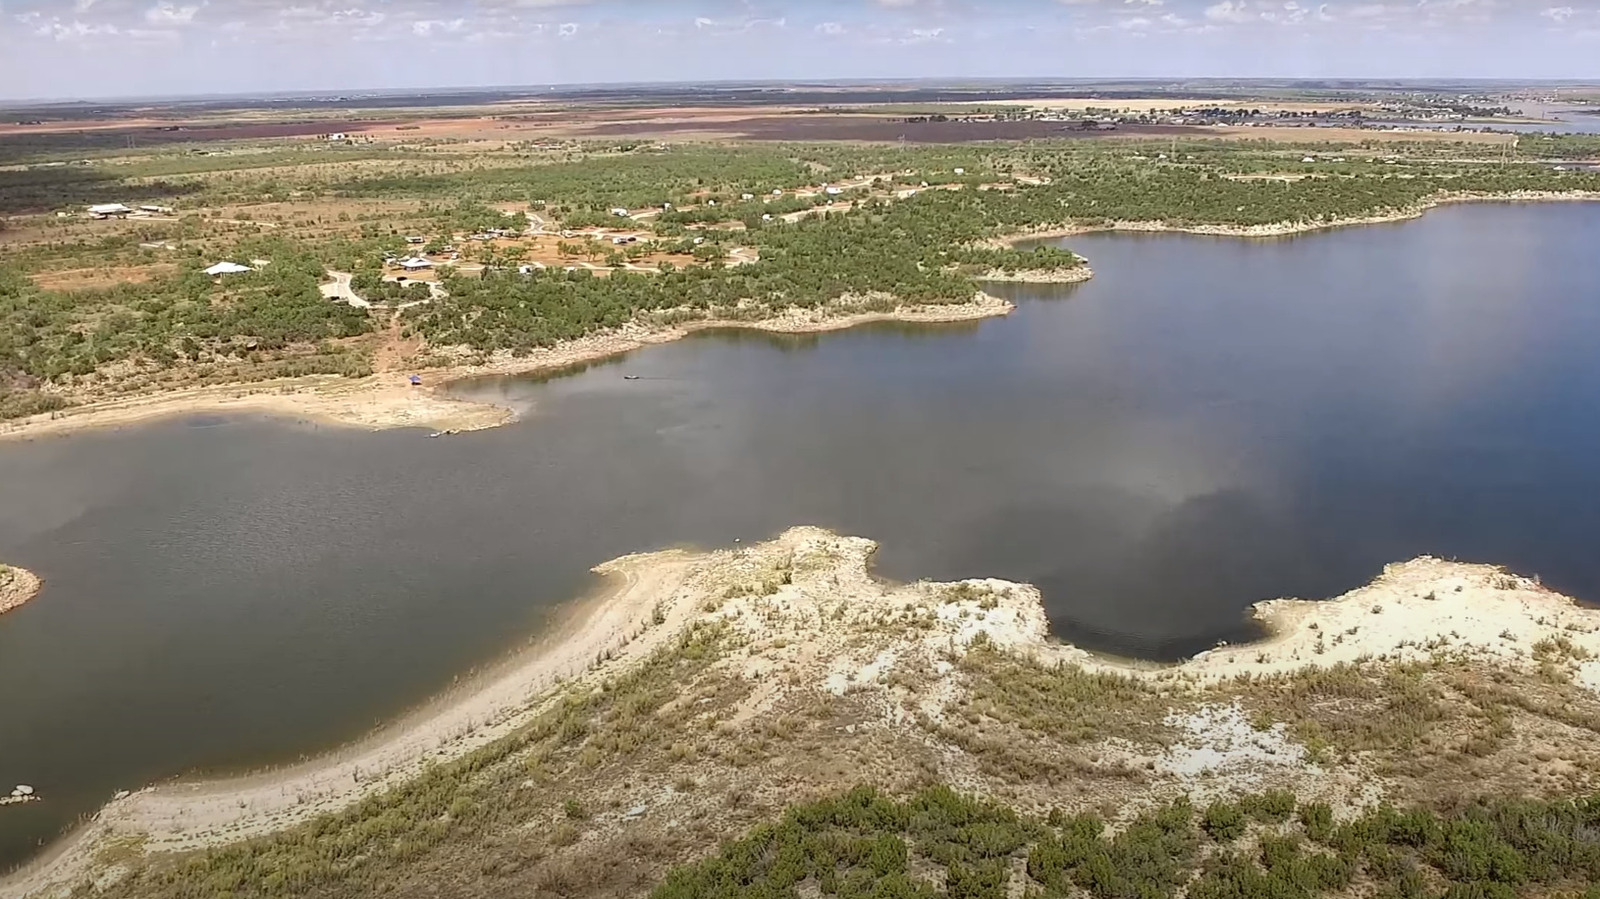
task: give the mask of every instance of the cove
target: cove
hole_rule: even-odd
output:
[[[516,406],[525,420],[507,428],[431,441],[415,431],[364,433],[251,418],[202,417],[0,446],[0,559],[37,571],[48,585],[37,601],[0,619],[0,782],[34,784],[46,802],[0,810],[0,866],[20,861],[118,790],[182,774],[281,764],[357,737],[536,635],[550,609],[595,587],[589,567],[621,554],[675,544],[728,545],[806,522],[880,540],[879,573],[897,579],[996,576],[1039,584],[1060,637],[1110,653],[1167,660],[1249,635],[1243,612],[1259,598],[1333,595],[1369,580],[1383,564],[1424,553],[1502,563],[1580,598],[1600,598],[1600,560],[1593,551],[1600,469],[1600,274],[1589,260],[1600,234],[1600,204],[1449,206],[1414,221],[1262,242],[1177,235],[1091,235],[1070,240],[1099,273],[1084,286],[993,285],[1019,306],[1012,317],[953,327],[874,326],[808,338],[710,332],[553,379],[504,379],[459,385],[460,393]]]

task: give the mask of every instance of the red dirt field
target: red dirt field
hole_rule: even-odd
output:
[[[838,141],[948,143],[1080,137],[1202,135],[1203,129],[1180,126],[1150,126],[1124,125],[1113,131],[1084,131],[1062,122],[1030,121],[972,122],[911,122],[874,116],[816,114],[812,115],[766,116],[679,121],[638,121],[606,123],[569,129],[576,136],[660,135],[705,132],[751,140],[790,141]]]

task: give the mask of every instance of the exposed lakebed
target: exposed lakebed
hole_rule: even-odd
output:
[[[0,811],[0,865],[18,860],[114,792],[191,770],[230,770],[283,762],[359,735],[538,633],[544,611],[593,587],[588,567],[624,553],[678,543],[720,546],[808,522],[880,540],[879,572],[892,578],[994,576],[1039,584],[1060,636],[1108,652],[1169,660],[1248,633],[1242,613],[1258,598],[1334,595],[1369,580],[1384,563],[1427,553],[1507,564],[1580,598],[1600,598],[1600,503],[1600,271],[1590,258],[1600,236],[1600,203],[1449,207],[1412,222],[1260,242],[1172,235],[1094,235],[1071,240],[1099,274],[1085,286],[994,285],[1019,305],[1012,317],[953,327],[870,327],[807,338],[706,333],[554,380],[508,379],[462,385],[460,392],[527,409],[520,425],[442,440],[212,416],[0,446],[0,558],[40,573],[46,593],[0,621],[0,783],[31,783],[46,801]]]

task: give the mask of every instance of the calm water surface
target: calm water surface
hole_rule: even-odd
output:
[[[180,774],[279,763],[356,736],[450,684],[453,677],[526,641],[552,606],[592,588],[589,566],[624,553],[678,543],[722,545],[810,522],[881,540],[880,570],[891,578],[997,576],[1039,583],[1060,635],[1106,651],[1168,660],[1247,633],[1243,611],[1262,597],[1333,595],[1370,580],[1384,563],[1426,553],[1504,563],[1581,597],[1600,598],[1600,266],[1600,204],[1449,207],[1417,222],[1262,242],[1164,235],[1077,238],[1099,275],[1086,286],[998,288],[1020,303],[1011,318],[943,329],[870,328],[806,339],[707,334],[553,381],[501,380],[463,388],[529,410],[522,425],[437,441],[413,431],[367,434],[252,419],[203,418],[0,447],[0,558],[41,572],[48,592],[0,622],[0,784],[32,783],[48,801],[0,811],[0,864],[15,862],[117,790]]]

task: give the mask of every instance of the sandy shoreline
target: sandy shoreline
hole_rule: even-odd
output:
[[[556,371],[629,353],[644,347],[676,341],[700,330],[734,328],[793,334],[829,332],[881,321],[933,324],[963,322],[1010,314],[1013,304],[981,292],[967,303],[902,307],[890,312],[846,312],[815,309],[791,309],[771,318],[756,321],[704,320],[666,326],[631,323],[618,329],[573,340],[517,358],[506,354],[484,362],[418,370],[427,386],[411,387],[404,372],[353,379],[332,376],[315,376],[250,384],[199,388],[91,402],[64,410],[0,423],[0,440],[31,438],[140,423],[166,417],[207,412],[255,413],[374,430],[409,427],[456,432],[493,428],[517,420],[513,410],[452,397],[448,392],[449,383],[476,377],[535,374]]]
[[[1116,221],[1092,225],[1081,224],[1031,230],[990,241],[991,246],[1009,248],[1028,242],[1066,238],[1087,234],[1114,232],[1143,233],[1176,233],[1245,238],[1270,238],[1312,233],[1348,227],[1392,223],[1418,219],[1433,209],[1450,204],[1484,202],[1490,203],[1600,201],[1600,193],[1583,191],[1563,192],[1520,191],[1506,194],[1453,194],[1436,197],[1416,206],[1372,216],[1250,226],[1202,225],[1176,225],[1161,221]]]
[[[690,555],[675,550],[619,558],[594,569],[612,581],[606,590],[567,609],[567,617],[527,649],[361,741],[317,759],[278,770],[215,781],[175,782],[118,795],[85,827],[56,844],[41,858],[0,880],[0,897],[24,896],[72,881],[93,867],[95,854],[111,842],[134,835],[149,852],[179,852],[263,835],[338,809],[418,774],[425,765],[461,757],[527,724],[544,708],[543,703],[560,685],[593,671],[596,659],[606,654],[609,669],[642,658],[681,629],[693,607],[671,601],[689,570]]]
[[[13,566],[0,565],[0,615],[20,607],[38,595],[43,585],[42,579],[30,571]]]
[[[992,644],[1027,655],[1161,682],[1173,690],[1361,660],[1423,658],[1442,653],[1515,665],[1533,664],[1541,641],[1564,640],[1600,659],[1600,613],[1495,567],[1424,558],[1389,566],[1373,583],[1329,601],[1273,600],[1254,607],[1270,635],[1263,641],[1211,650],[1179,664],[1161,667],[1101,657],[1051,639],[1042,597],[1035,587],[991,579],[962,582],[966,599],[951,599],[952,584],[882,582],[870,570],[875,543],[814,528],[795,528],[763,544],[706,552],[668,551],[623,557],[594,569],[614,579],[608,590],[576,605],[552,632],[501,666],[358,744],[299,766],[233,779],[157,786],[117,798],[50,854],[0,882],[0,896],[21,897],[93,875],[99,850],[135,839],[148,853],[188,851],[266,834],[336,810],[416,775],[428,764],[461,757],[516,730],[565,693],[562,686],[614,676],[703,620],[724,621],[758,642],[788,628],[813,635],[803,642],[822,664],[848,672],[863,633],[855,629],[879,615],[917,606],[938,617],[939,627],[915,637],[932,647],[965,646],[982,633]],[[765,597],[726,602],[729,585],[772,570],[792,571],[794,586],[781,588],[776,606]],[[1575,672],[1578,683],[1600,690],[1600,661],[1585,661]],[[850,608],[855,620],[821,611]]]

